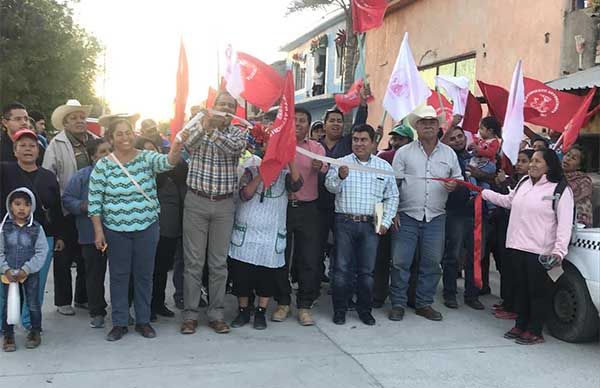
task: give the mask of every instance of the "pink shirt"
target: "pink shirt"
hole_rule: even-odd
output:
[[[511,209],[507,233],[506,247],[536,254],[556,254],[562,258],[566,255],[570,241],[573,221],[573,209],[574,205],[572,192],[570,188],[566,188],[558,203],[556,213],[552,207],[554,190],[557,184],[548,181],[544,174],[534,186],[530,178],[521,184],[517,191],[513,190],[508,194],[504,195],[488,190],[483,190],[482,198],[504,208]]]
[[[303,185],[300,190],[290,195],[290,198],[302,201],[315,201],[318,197],[318,176],[319,170],[315,170],[312,166],[312,161],[313,159],[301,154],[297,153],[295,159],[296,166],[303,179]],[[325,156],[325,150],[321,144],[313,140],[306,140],[298,142],[297,146],[322,156]],[[323,163],[323,167],[321,168],[321,172],[327,172],[328,168],[327,164]]]

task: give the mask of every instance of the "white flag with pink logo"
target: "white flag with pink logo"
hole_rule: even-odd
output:
[[[418,106],[425,102],[431,94],[431,90],[422,79],[419,73],[410,49],[408,41],[408,33],[406,32],[404,36],[396,62],[389,81],[383,101],[383,105],[385,109],[396,121],[400,121],[410,113]]]
[[[225,52],[226,66],[224,74],[224,78],[226,82],[226,89],[235,99],[239,98],[241,93],[244,92],[244,86],[242,77],[240,64],[238,60],[237,52],[233,50],[232,46],[229,44]]]
[[[519,151],[519,147],[524,133],[524,104],[525,98],[522,66],[522,62],[520,59],[516,65],[511,83],[502,133],[502,151],[514,166],[517,161]]]
[[[438,75],[436,78],[436,85],[444,89],[451,100],[453,104],[453,114],[456,114],[464,116],[465,112],[469,90],[469,79],[463,76],[457,77]]]

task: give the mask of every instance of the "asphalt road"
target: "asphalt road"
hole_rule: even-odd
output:
[[[388,306],[374,312],[377,323],[373,328],[363,325],[354,313],[349,313],[346,326],[332,324],[330,299],[325,290],[314,310],[317,326],[301,327],[293,317],[282,323],[269,323],[267,330],[258,331],[249,326],[234,330],[228,335],[216,335],[207,326],[204,317],[197,334],[185,336],[178,333],[180,315],[173,319],[162,318],[154,326],[158,335],[156,339],[146,339],[132,331],[119,342],[109,343],[103,339],[109,329],[90,329],[86,310],[78,309],[75,317],[59,316],[52,305],[52,284],[50,278],[44,308],[42,345],[36,350],[25,350],[23,329],[17,331],[17,353],[0,353],[0,387],[55,387],[59,388],[80,387],[229,387],[401,387],[405,388],[416,387],[496,387],[500,388],[557,387],[600,388],[600,344],[568,344],[546,335],[547,343],[534,346],[521,346],[503,338],[502,334],[511,327],[512,322],[495,319],[488,309],[499,299],[492,295],[481,298],[488,310],[476,311],[464,306],[457,310],[447,310],[438,298],[436,306],[444,315],[443,322],[430,322],[408,310],[403,322],[391,322],[386,317]],[[228,296],[226,314],[228,321],[234,318],[236,305],[234,296]],[[497,277],[492,287],[497,290]]]

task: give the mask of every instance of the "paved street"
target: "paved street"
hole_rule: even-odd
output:
[[[123,340],[113,344],[103,340],[107,330],[89,329],[86,310],[78,310],[75,317],[60,317],[51,306],[52,296],[49,291],[45,304],[43,344],[38,350],[25,350],[23,330],[18,330],[16,354],[0,353],[0,387],[117,387],[122,388],[195,386],[216,387],[420,387],[496,387],[500,388],[557,387],[600,388],[600,347],[599,343],[578,345],[564,343],[547,335],[547,344],[529,347],[517,345],[502,338],[502,333],[510,328],[511,322],[494,319],[489,310],[481,312],[463,306],[456,312],[437,304],[444,315],[444,322],[430,322],[409,311],[402,323],[390,322],[385,315],[385,309],[375,311],[376,327],[363,326],[354,313],[349,313],[347,325],[339,327],[331,322],[329,296],[322,296],[315,311],[318,325],[306,328],[299,326],[292,318],[284,323],[270,323],[266,331],[256,331],[250,326],[235,330],[228,335],[217,335],[207,329],[205,319],[196,335],[184,336],[178,333],[179,313],[176,319],[163,318],[155,325],[158,335],[156,339],[148,340],[131,331]],[[235,311],[235,298],[228,295],[227,318],[233,319]],[[497,301],[497,297],[489,296],[482,299],[488,308]]]

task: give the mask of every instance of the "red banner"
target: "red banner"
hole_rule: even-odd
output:
[[[176,81],[176,96],[174,102],[174,116],[170,123],[170,127],[171,141],[173,141],[176,135],[181,129],[183,126],[185,118],[185,108],[187,103],[189,79],[187,58],[183,40],[181,40]]]
[[[376,28],[382,25],[385,14],[388,4],[388,0],[352,0],[351,5],[353,24],[353,29],[355,33],[362,33],[374,28]]]
[[[562,151],[566,153],[570,148],[577,140],[581,128],[586,120],[588,114],[588,110],[596,91],[596,87],[593,87],[588,93],[584,101],[581,105],[577,111],[565,127],[562,137]]]
[[[540,114],[536,117],[530,117],[527,121],[534,124],[562,132],[570,120],[584,101],[584,97],[556,90],[535,79],[524,77],[525,97],[525,107],[533,109]]]
[[[473,232],[474,234],[473,263],[474,283],[477,288],[481,289],[483,285],[482,280],[482,270],[481,266],[482,250],[482,193],[481,195],[482,188],[469,182],[453,178],[433,178],[433,180],[448,182],[454,182],[465,187],[470,190],[478,193],[474,201],[474,228]]]
[[[296,150],[295,117],[294,94],[294,85],[292,72],[288,71],[284,84],[283,91],[280,101],[278,114],[272,125],[271,132],[265,155],[259,168],[264,187],[269,187],[275,180],[283,168],[291,161],[295,158]]]
[[[240,95],[248,102],[258,107],[265,112],[269,110],[281,95],[284,81],[274,68],[270,66],[250,55],[242,52],[238,52],[237,56],[240,68],[244,89]]]
[[[476,80],[487,102],[488,110],[489,115],[494,116],[503,126],[506,113],[506,109],[508,101],[508,96],[509,94],[507,90],[499,86],[485,83],[479,80]],[[535,109],[525,105],[524,110],[524,120],[533,124],[533,120],[539,117],[540,113]],[[525,93],[527,93],[527,89],[525,89]]]

